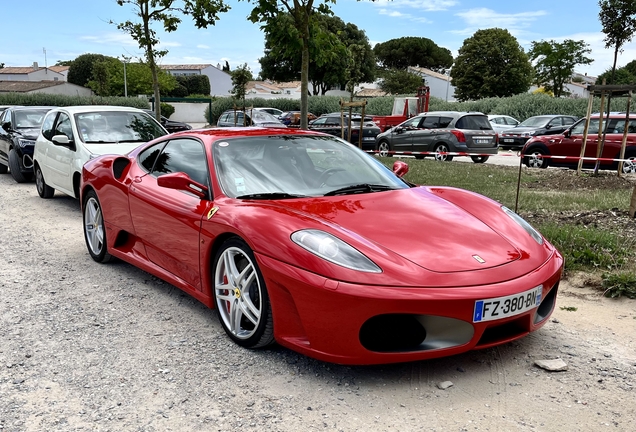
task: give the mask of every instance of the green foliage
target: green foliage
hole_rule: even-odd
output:
[[[440,47],[431,40],[423,37],[400,37],[402,38],[392,39],[383,43],[379,43],[374,46],[373,50],[379,62],[384,68],[391,69],[405,69],[411,66],[416,66],[430,69],[436,71],[440,71],[449,68],[453,65],[453,58],[449,49]]]
[[[34,94],[12,93],[0,93],[0,105],[48,106],[65,106],[88,105],[101,105],[124,106],[133,107],[143,109],[149,109],[149,101],[145,98],[131,97],[127,98],[121,97],[78,96],[57,95],[40,93]]]
[[[162,102],[160,102],[161,112],[161,114],[167,118],[171,118],[170,117],[175,111],[175,107],[172,105],[168,103]]]
[[[612,70],[611,68],[607,70],[598,76],[595,84],[599,85],[603,84],[604,79],[607,85],[612,84],[632,84],[636,83],[636,75],[632,72],[626,67],[622,67],[615,70],[614,74],[614,78],[612,80]]]
[[[636,274],[633,272],[621,272],[617,273],[606,273],[602,275],[602,287],[604,290],[604,294],[606,297],[617,298],[623,296],[625,296],[631,299],[636,299]]]
[[[567,39],[562,42],[551,41],[532,42],[532,47],[528,55],[532,61],[536,61],[535,68],[535,83],[540,86],[553,93],[555,97],[559,97],[563,95],[565,91],[563,87],[570,79],[574,71],[575,66],[581,64],[590,64],[593,60],[585,55],[592,52],[585,40],[576,41]]]
[[[169,92],[165,93],[166,96],[171,97],[187,97],[189,94],[188,89],[183,85],[178,82],[177,82],[176,86],[171,90]],[[181,77],[177,77],[175,78],[179,78]]]
[[[383,76],[379,84],[380,88],[387,93],[392,94],[413,94],[416,92],[417,88],[423,85],[422,77],[403,69],[391,69],[383,72]]]
[[[374,81],[375,57],[365,33],[350,23],[345,23],[338,17],[317,13],[312,16],[309,30],[311,42],[309,46],[309,78],[314,88],[314,95],[323,94],[332,86],[343,84],[355,76],[355,82]],[[303,48],[300,31],[296,28],[294,18],[288,13],[277,16],[265,27],[265,54],[259,61],[261,65],[260,78],[278,81],[297,81],[299,76]]]
[[[88,82],[87,86],[93,90],[97,95],[102,96],[108,96],[110,93],[110,76],[108,64],[108,60],[100,60],[93,63],[92,79]]]
[[[89,53],[87,54],[83,54],[79,56],[70,64],[67,79],[69,83],[75,84],[83,87],[87,86],[88,82],[93,78],[93,67],[96,62],[105,60],[106,56],[99,54],[93,54]]]
[[[184,97],[190,94],[199,94],[210,95],[211,91],[210,83],[208,75],[190,75],[188,76],[179,76],[175,77],[177,81],[177,85],[186,89],[186,94],[182,96],[174,96],[177,97]]]
[[[530,88],[533,70],[528,58],[516,38],[511,35],[506,29],[492,28],[485,30],[479,30],[471,37],[465,40],[456,59],[450,74],[455,91],[456,98],[461,101],[481,99],[487,97],[504,97],[526,92]]]
[[[599,17],[602,27],[602,31],[605,35],[605,48],[614,48],[616,53],[621,50],[624,44],[632,40],[633,36],[636,31],[636,3],[632,0],[599,0]]]
[[[247,89],[247,85],[249,81],[253,80],[253,76],[251,70],[246,63],[240,66],[230,73],[231,74],[233,87],[231,92],[233,96],[237,101],[241,101],[243,108],[245,107],[245,98]]]

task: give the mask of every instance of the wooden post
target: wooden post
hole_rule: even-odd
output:
[[[592,92],[590,92],[586,117],[586,122],[585,124],[582,145],[580,154],[580,158],[578,162],[577,175],[580,175],[583,163],[583,158],[585,153],[590,122],[590,118],[593,105],[593,97],[594,97]]]
[[[630,89],[629,96],[627,102],[626,114],[624,131],[621,146],[620,157],[621,161],[618,163],[618,167],[617,176],[620,177],[622,172],[623,164],[622,159],[624,159],[627,139],[629,129],[630,121],[630,111],[632,95],[632,91]]]
[[[632,218],[636,217],[636,185],[633,190],[629,211],[629,216]]]

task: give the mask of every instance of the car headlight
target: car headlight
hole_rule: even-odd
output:
[[[24,139],[20,138],[19,140],[18,138],[18,145],[22,148],[29,146],[34,146],[35,144],[35,140]]]
[[[345,242],[330,234],[319,230],[308,229],[294,232],[291,236],[292,241],[312,253],[328,261],[346,268],[359,271],[373,273],[381,273],[382,271],[379,267],[363,254]]]
[[[521,217],[513,211],[506,207],[502,205],[501,209],[510,217],[522,227],[539,245],[543,245],[543,236],[526,221]]]

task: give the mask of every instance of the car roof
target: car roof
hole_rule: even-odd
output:
[[[208,137],[215,141],[221,139],[246,137],[259,136],[289,135],[330,136],[330,135],[315,131],[285,128],[277,128],[253,127],[217,127],[204,129],[176,132],[175,135],[179,135],[198,136],[202,138]]]
[[[121,106],[97,105],[87,105],[83,106],[71,106],[61,107],[55,108],[59,110],[64,110],[71,114],[102,111],[121,112],[136,112],[143,113],[143,110],[138,108]]]
[[[455,116],[470,115],[486,115],[481,112],[473,111],[431,111],[427,112],[418,114],[418,116],[435,115],[451,115]]]
[[[11,109],[13,111],[18,111],[36,109],[46,109],[50,110],[58,107],[54,106],[12,106],[7,108],[7,109]]]

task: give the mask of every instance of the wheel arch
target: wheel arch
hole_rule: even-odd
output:
[[[80,191],[81,177],[81,173],[77,171],[75,171],[73,175],[73,191],[76,199],[80,200]]]

